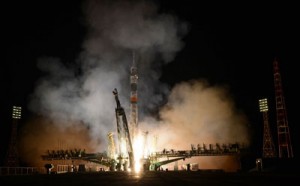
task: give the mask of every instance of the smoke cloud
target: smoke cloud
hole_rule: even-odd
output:
[[[24,163],[29,166],[44,167],[45,162],[42,160],[41,155],[46,155],[48,150],[72,150],[76,149],[85,150],[85,152],[94,152],[97,146],[97,142],[89,136],[89,128],[82,123],[73,124],[73,126],[67,123],[59,122],[55,121],[55,123],[47,118],[42,117],[38,117],[33,119],[24,126],[21,131],[21,136],[22,140],[20,140],[19,144],[19,152],[23,162]],[[65,127],[58,127],[59,125]]]
[[[175,85],[168,98],[168,102],[160,111],[160,122],[150,118],[141,124],[143,129],[150,132],[150,146],[159,151],[165,150],[170,151],[171,149],[178,150],[191,150],[191,144],[197,149],[198,143],[202,148],[204,143],[208,149],[211,143],[214,149],[216,144],[225,145],[237,143],[241,145],[248,146],[250,142],[247,117],[240,111],[236,110],[233,100],[227,88],[219,86],[211,86],[207,81],[201,80],[192,80]],[[220,157],[198,157],[188,158],[184,161],[179,161],[177,165],[185,165],[189,163],[195,164],[199,164],[199,168],[204,169],[222,169],[226,171],[236,171],[240,169],[240,163],[236,157],[232,156],[222,156]],[[173,169],[175,164],[173,163],[164,166],[164,168]]]
[[[159,148],[190,149],[190,144],[224,142],[247,142],[247,133],[245,116],[235,110],[233,102],[228,94],[227,90],[221,87],[211,87],[201,81],[192,81],[179,84],[172,89],[171,94],[168,87],[159,81],[162,65],[171,62],[178,51],[182,49],[184,45],[181,39],[188,32],[188,24],[181,21],[173,15],[158,13],[158,7],[150,1],[103,1],[89,0],[83,7],[87,32],[86,38],[82,45],[82,51],[78,56],[78,60],[71,64],[64,63],[59,58],[46,56],[38,59],[38,66],[45,75],[36,83],[36,87],[30,98],[29,108],[34,112],[43,117],[42,121],[29,123],[26,130],[38,130],[39,134],[29,133],[23,133],[23,143],[39,140],[43,145],[32,143],[33,148],[27,150],[42,154],[45,150],[54,147],[55,142],[52,137],[60,136],[64,144],[69,144],[68,139],[75,139],[80,136],[74,143],[79,144],[84,141],[84,145],[93,151],[102,152],[107,150],[107,132],[116,131],[115,110],[116,104],[112,92],[114,88],[118,89],[120,102],[129,115],[130,79],[130,67],[132,63],[132,51],[136,52],[137,56],[136,60],[139,74],[138,86],[139,108],[139,118],[141,130],[148,130],[150,134],[158,136]],[[168,102],[160,111],[160,121],[149,117],[146,112],[155,108],[163,102],[163,98],[170,94]]]
[[[106,150],[107,144],[107,133],[111,131],[116,131],[115,110],[116,104],[112,92],[114,88],[118,89],[120,102],[128,114],[129,113],[130,79],[130,68],[132,64],[132,52],[135,51],[138,70],[140,74],[138,87],[140,92],[139,99],[144,101],[139,102],[139,116],[141,119],[146,112],[154,108],[163,101],[163,96],[169,92],[168,88],[158,81],[161,72],[160,68],[162,64],[170,62],[178,51],[182,49],[183,45],[181,38],[187,31],[187,24],[182,22],[172,15],[158,13],[158,7],[150,1],[97,1],[91,0],[86,2],[83,6],[87,31],[86,38],[82,45],[82,51],[78,56],[78,60],[73,63],[66,63],[55,57],[43,56],[38,61],[38,68],[46,74],[36,83],[36,87],[30,98],[29,108],[36,113],[52,120],[54,125],[59,128],[69,128],[76,127],[78,123],[83,124],[89,127],[88,131],[91,138],[98,142],[96,151],[102,151]]]
[[[249,143],[249,137],[247,125],[247,119],[244,114],[235,109],[234,103],[226,87],[214,86],[210,86],[207,82],[199,80],[191,80],[191,81],[178,84],[172,90],[168,102],[160,111],[161,120],[159,130],[156,131],[159,139],[160,148],[172,148],[176,149],[180,148],[185,149],[190,149],[192,144],[218,144],[241,143],[247,146]]]

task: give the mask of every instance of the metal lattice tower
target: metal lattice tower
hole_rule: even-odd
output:
[[[5,166],[10,167],[18,167],[19,165],[19,160],[17,144],[17,138],[18,122],[21,118],[21,107],[17,106],[13,106],[12,115],[12,126],[10,139],[10,143],[8,149],[6,158],[5,162]]]
[[[292,158],[293,156],[293,152],[292,148],[290,135],[288,123],[287,114],[284,95],[283,92],[281,77],[279,66],[277,59],[275,59],[273,63],[274,73],[274,77],[275,95],[276,107],[277,123],[278,143],[279,158]]]
[[[259,104],[260,112],[262,112],[263,116],[263,122],[264,126],[263,131],[263,155],[261,155],[265,158],[271,158],[276,157],[276,152],[275,147],[271,133],[270,127],[269,124],[268,104],[267,99],[265,98],[259,100]]]

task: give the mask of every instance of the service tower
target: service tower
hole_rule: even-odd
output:
[[[133,61],[130,74],[130,84],[131,88],[130,99],[130,123],[132,140],[134,143],[134,140],[138,132],[138,110],[137,103],[138,99],[137,94],[137,90],[138,76],[136,63],[135,58],[135,51],[133,51]]]
[[[279,158],[293,158],[293,151],[291,141],[290,132],[288,122],[286,107],[285,102],[285,98],[283,94],[283,87],[281,78],[281,74],[279,68],[279,63],[277,59],[275,57],[273,64],[274,75],[275,93],[276,108],[277,118],[277,124],[278,142]]]

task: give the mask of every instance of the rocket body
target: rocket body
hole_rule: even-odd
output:
[[[130,85],[131,89],[130,98],[130,122],[132,138],[133,142],[137,134],[138,130],[138,109],[137,105],[138,101],[137,89],[138,83],[138,77],[137,68],[135,60],[135,54],[133,51],[133,62],[130,73]]]

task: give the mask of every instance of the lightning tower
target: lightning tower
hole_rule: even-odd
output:
[[[133,51],[133,61],[130,74],[130,84],[131,88],[130,99],[130,123],[132,138],[133,143],[136,136],[138,131],[138,110],[137,103],[138,101],[137,90],[138,76],[136,63],[135,58],[135,51]]]
[[[276,57],[273,63],[274,76],[275,96],[276,106],[277,124],[278,142],[279,158],[292,158],[293,156],[293,152],[292,148],[290,135],[288,123],[287,114],[286,108],[281,79],[281,76],[279,68],[278,59],[277,61]]]
[[[7,154],[6,160],[5,162],[5,166],[10,167],[18,167],[19,165],[19,161],[17,143],[17,138],[18,122],[21,118],[21,107],[17,106],[13,106],[12,115],[12,126],[10,140],[9,148]]]
[[[260,112],[262,112],[263,116],[263,121],[264,125],[263,132],[263,157],[266,158],[271,158],[276,157],[276,152],[275,147],[271,133],[270,127],[269,124],[268,104],[267,99],[265,98],[259,100],[259,104]]]

